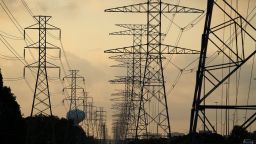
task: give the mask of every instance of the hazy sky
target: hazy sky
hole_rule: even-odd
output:
[[[86,88],[90,96],[94,98],[95,105],[99,107],[105,107],[107,111],[107,116],[108,128],[111,129],[112,115],[110,96],[118,87],[107,82],[112,79],[117,75],[122,75],[121,71],[115,68],[110,68],[110,66],[116,63],[108,58],[109,54],[104,54],[104,50],[132,45],[132,41],[131,37],[108,36],[110,32],[124,30],[115,26],[114,24],[142,24],[146,22],[146,14],[104,13],[104,9],[131,4],[137,3],[138,0],[75,0],[26,0],[27,3],[34,15],[48,15],[53,17],[49,22],[62,29],[62,41],[69,61],[72,69],[80,69],[80,74],[86,77]],[[174,56],[171,62],[165,62],[165,71],[167,82],[167,87],[169,111],[171,116],[171,126],[173,131],[188,132],[190,111],[194,91],[195,71],[189,72],[183,74],[174,90],[171,92],[172,86],[180,72],[177,67],[182,68],[198,57],[194,55],[192,56]],[[198,14],[178,15],[174,18],[174,23],[169,30],[168,28],[170,21],[173,15],[169,14],[164,17],[163,30],[168,33],[164,43],[167,44],[175,45],[176,41],[179,36],[180,31],[179,27],[183,27],[199,16]],[[33,93],[27,86],[24,80],[18,81],[6,81],[5,84],[11,87],[16,96],[18,101],[25,116],[29,115],[31,107]],[[184,32],[178,46],[199,50],[202,31],[203,29],[204,17],[194,27]],[[14,16],[23,28],[27,27],[35,23],[20,0],[3,0]],[[60,81],[51,80],[50,85],[50,89],[52,93],[53,113],[58,116],[65,117],[68,104],[62,104],[63,96],[61,92],[62,88]],[[10,61],[1,59],[0,64],[5,78],[16,77],[22,77],[23,69],[23,65],[18,61]],[[5,13],[0,7],[0,18],[1,20],[0,31],[13,35],[19,38],[23,36],[16,28]],[[186,6],[193,7],[204,10],[206,9],[206,0],[181,0],[180,4]],[[8,39],[10,43],[22,57],[25,44],[24,41]],[[247,1],[239,1],[239,10],[244,14],[247,10]],[[13,56],[1,42],[0,53],[4,55]],[[34,90],[34,79],[28,71],[26,78]],[[34,62],[27,50],[27,59],[30,63]],[[60,46],[59,40],[50,39],[52,42]],[[255,6],[254,0],[248,10],[252,10]],[[177,0],[165,0],[169,2],[176,4]],[[63,56],[62,59],[66,70],[68,69]],[[198,61],[196,61],[190,68],[196,67]],[[50,60],[58,65],[60,65],[59,61]],[[57,73],[50,72],[53,78]],[[50,53],[56,57],[56,53]],[[65,74],[62,70],[62,77]],[[256,24],[254,19],[253,24]]]

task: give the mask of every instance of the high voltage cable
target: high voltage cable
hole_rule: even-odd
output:
[[[18,53],[14,50],[16,49],[12,49],[14,48],[8,43],[9,42],[5,40],[3,36],[0,35],[1,38],[0,39],[4,45],[8,48],[13,55],[16,56],[23,65],[27,65],[27,64],[26,60],[22,61],[19,57]],[[28,79],[24,79],[28,86],[30,90],[32,90],[33,93],[33,90],[28,81],[26,80]],[[29,68],[33,76],[35,76],[33,74],[33,70]]]
[[[48,34],[53,38],[60,41],[61,47],[61,49],[63,53],[65,59],[69,70],[70,69],[71,69],[69,62],[67,58],[66,53],[64,49],[63,44],[60,38],[55,37],[55,36],[48,32],[46,33]],[[61,67],[64,73],[65,76],[66,74],[66,70],[62,62],[62,59],[60,59],[56,57],[52,56],[48,54],[49,57],[47,57],[53,60],[60,60]],[[33,18],[33,13],[27,4],[24,0],[22,0],[22,4],[24,5],[26,9]],[[61,80],[60,81],[61,85],[64,87],[65,87]],[[67,92],[65,92],[66,94],[67,96]]]
[[[12,15],[10,11],[6,5],[3,0],[2,1],[4,4],[6,8],[5,10],[3,6],[0,2],[2,8],[3,8],[6,13],[13,23],[17,29],[21,32],[20,28],[22,29],[21,25],[20,25],[13,15]],[[23,0],[22,1],[22,3],[25,7],[31,16],[33,17],[33,13],[32,12],[25,1]],[[70,65],[68,61],[67,60],[66,54],[64,49],[63,46],[62,42],[61,41],[62,48],[63,54],[64,52],[65,59],[69,68],[70,68]],[[52,37],[55,37],[51,34],[48,34]],[[63,65],[64,74],[65,73],[65,69]],[[29,36],[28,37],[31,39]],[[52,59],[54,58],[49,58]],[[25,41],[26,43],[26,40]],[[49,57],[49,54],[48,55]],[[33,55],[32,56],[33,58]]]
[[[205,12],[203,13],[194,19],[185,26],[183,27],[181,27],[175,23],[174,22],[173,18],[172,20],[169,18],[164,14],[165,17],[172,23],[181,30],[180,31],[180,32],[177,39],[176,38],[175,46],[178,46],[180,42],[182,36],[185,30],[187,31],[188,30],[192,28],[201,21],[203,17],[205,14]],[[168,90],[167,93],[170,94],[176,86],[185,70],[187,68],[191,65],[196,61],[199,59],[197,58],[191,63],[182,69],[180,68],[171,61],[172,59],[172,55],[169,59],[168,57],[168,62],[166,63],[164,67],[166,67],[168,64],[169,63],[171,64],[179,70],[179,74],[178,75],[174,81],[171,85],[171,89]],[[186,70],[188,74],[189,73],[191,73],[194,71],[190,70]],[[170,28],[170,26],[168,30],[169,32]]]
[[[2,8],[5,12],[9,18],[21,34],[22,36],[24,35],[22,26],[21,26],[17,20],[13,15],[3,0],[0,0],[3,2],[1,3],[0,4]],[[32,42],[30,42],[25,39],[24,42],[25,40],[26,45],[33,43],[34,43],[32,39],[27,35],[26,34],[27,38]],[[33,59],[35,60],[35,58],[30,50],[29,51]]]
[[[67,58],[66,53],[64,49],[63,44],[61,39],[48,32],[46,33],[48,34],[53,38],[60,41],[62,52],[63,50],[63,54],[66,62],[68,66],[68,69],[71,69],[70,64]],[[27,3],[23,0],[21,0],[21,1],[25,8],[33,19],[35,19],[33,17],[34,15],[32,11],[29,7]]]
[[[4,6],[0,3],[2,8],[3,8],[5,12],[9,18],[10,18],[12,22],[18,30],[18,31],[22,33],[21,30],[22,29],[23,31],[23,28],[21,26],[12,14],[6,5],[3,0],[1,1],[4,3]],[[61,39],[57,39],[56,36],[55,36],[50,33],[46,33],[50,36],[55,39],[60,41],[62,50],[63,51],[65,60],[69,69],[70,69],[70,64],[67,58],[67,56],[62,43]],[[66,71],[61,59],[57,59],[57,57],[55,57],[49,54],[47,54],[47,57],[54,60],[60,60],[61,64],[62,64],[62,68],[64,72],[65,74],[66,72]],[[25,1],[23,0],[21,0],[22,3],[32,17],[33,17],[33,13],[32,12]],[[22,38],[6,34],[2,36],[11,39],[17,40],[21,40]],[[16,78],[7,78],[4,80],[11,81],[16,81],[21,80],[21,76]],[[26,83],[31,91],[32,93],[33,91],[33,90],[29,83],[27,79],[26,79],[22,78],[23,79],[24,79]],[[24,65],[24,62],[22,62],[21,58],[20,58],[14,54],[16,56],[17,60],[20,60],[23,64]],[[30,42],[25,39],[25,43],[28,45]],[[61,84],[63,88],[64,86],[63,82],[59,79]],[[33,55],[29,49],[30,55],[35,59]],[[26,34],[29,39],[34,43],[32,39]],[[14,52],[12,51],[7,47],[12,53]],[[22,59],[26,62],[25,63],[27,63],[25,59]],[[50,79],[53,80],[57,80],[56,78],[54,79]],[[34,71],[29,68],[31,71],[32,72]],[[4,7],[5,5],[6,9],[4,9]],[[64,96],[66,99],[65,93]],[[13,50],[17,53],[14,49]],[[56,105],[53,106],[56,107]],[[6,45],[5,42],[4,44]],[[13,58],[12,56],[11,58]]]
[[[215,59],[217,58],[219,51],[216,51],[210,55],[207,60],[206,63],[210,63],[211,62]],[[235,40],[233,36],[236,35],[234,33],[224,42],[228,44],[229,44],[233,42]],[[254,8],[250,13],[247,18],[252,14],[254,15],[252,15],[252,17],[247,21],[250,22],[256,17],[256,12],[253,14],[253,10],[254,12],[256,9],[256,7],[254,7]],[[243,27],[245,28],[249,25],[247,24]],[[196,66],[192,69],[196,69],[198,67]],[[238,35],[241,33],[239,32],[236,34]]]
[[[63,53],[65,59],[67,64],[68,68],[71,69],[71,67],[66,55],[66,52],[65,52],[63,44],[61,39],[60,38],[60,42]]]
[[[183,28],[187,28],[185,29],[187,30],[193,27],[193,22],[197,23],[196,24],[200,22],[205,14],[206,13],[203,13],[186,26],[180,29],[181,31],[177,40],[176,41],[176,46],[178,45],[182,34]],[[180,74],[179,72],[178,76],[174,82],[171,86],[171,90],[168,91],[168,93],[170,93],[176,85],[179,82],[177,82],[180,78],[182,73],[184,72],[180,71]],[[218,51],[217,51],[210,56],[206,63],[210,63],[218,57]],[[227,43],[229,40],[229,44],[233,42],[234,41],[234,37],[235,33],[234,33],[232,34],[231,34],[228,40],[227,39]],[[248,13],[246,18],[248,18],[253,12],[256,8],[255,6],[254,8],[249,14]],[[255,14],[247,21],[251,21],[256,15],[256,12]],[[195,65],[195,67],[187,71],[191,71],[189,73],[193,72],[196,67]],[[193,63],[197,61],[200,58],[198,58],[194,60]],[[171,62],[171,58],[169,59],[168,59],[171,64],[174,64]],[[172,22],[166,15],[165,17]],[[245,28],[247,26],[246,24]],[[180,27],[178,26],[177,26],[178,28]],[[240,32],[237,33],[240,34]],[[192,66],[192,63],[191,64]]]
[[[23,5],[31,16],[33,17],[35,15],[33,13],[27,4],[24,0],[21,0],[21,1]]]
[[[0,35],[4,36],[6,38],[14,40],[23,40],[23,38],[21,37],[15,36],[2,31],[0,31]]]

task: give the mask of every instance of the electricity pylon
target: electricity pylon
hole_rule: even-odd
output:
[[[137,116],[139,108],[139,103],[141,86],[142,72],[142,64],[145,65],[144,63],[146,59],[146,55],[143,55],[139,52],[141,51],[140,47],[133,48],[134,53],[130,54],[117,55],[111,56],[109,58],[117,61],[122,63],[114,67],[121,67],[126,68],[126,76],[120,76],[116,79],[110,81],[111,84],[125,84],[125,90],[118,93],[112,94],[112,96],[122,96],[118,98],[110,99],[117,104],[113,104],[113,109],[118,110],[119,114],[114,116],[118,119],[115,120],[119,121],[115,127],[120,127],[116,136],[120,136],[119,141],[121,140],[125,143],[132,139],[134,139],[136,134],[135,130],[136,128]],[[143,36],[147,36],[147,25],[143,24],[117,24],[117,26],[124,28],[129,30],[110,33],[110,35],[133,36],[133,46],[137,46],[142,44]]]
[[[93,102],[93,98],[88,96],[88,95],[87,91],[83,102],[83,108],[85,113],[86,111],[86,118],[83,122],[83,126],[85,131],[88,136],[90,136],[90,135],[92,132],[92,127],[91,123],[92,123],[91,115],[92,111],[91,113],[90,108]]]
[[[120,82],[126,85],[125,86],[124,101],[121,103],[125,103],[125,106],[121,107],[122,117],[125,121],[125,123],[123,123],[127,126],[123,129],[125,134],[124,139],[130,138],[130,139],[135,137],[136,120],[138,111],[138,109],[139,103],[138,105],[139,100],[141,85],[141,65],[143,57],[140,53],[141,49],[138,47],[139,48],[132,50],[135,52],[132,54],[128,54],[118,55],[110,57],[110,59],[114,59],[121,62],[126,65],[127,72],[127,76],[125,78],[121,78],[110,82],[120,84]],[[131,36],[133,36],[133,46],[140,45],[142,44],[142,37],[146,35],[147,25],[143,24],[117,24],[117,26],[124,28],[128,30],[110,33],[110,35]]]
[[[203,35],[202,36],[201,50],[199,63],[197,72],[196,77],[196,82],[192,107],[191,113],[190,128],[190,132],[193,137],[191,143],[198,143],[195,138],[195,134],[197,131],[199,122],[202,122],[205,130],[209,131],[218,132],[214,126],[211,120],[207,114],[206,110],[214,110],[219,109],[228,111],[229,110],[250,110],[254,113],[248,118],[240,126],[245,129],[249,127],[252,123],[256,121],[256,112],[255,114],[256,106],[254,105],[240,105],[236,104],[232,105],[228,103],[224,105],[220,103],[216,104],[210,104],[210,98],[217,98],[216,92],[223,84],[227,84],[227,82],[231,76],[235,73],[253,57],[256,53],[255,46],[251,45],[251,42],[256,43],[256,28],[252,25],[240,14],[227,2],[224,0],[218,1],[212,0],[208,0],[206,17]],[[210,50],[214,48],[218,51],[217,55],[223,56],[224,61],[211,60],[211,62],[207,61],[211,54]],[[226,41],[222,40],[223,34],[223,29],[228,28],[233,32],[232,37]],[[226,21],[221,22],[217,19],[213,15],[215,11],[220,15],[224,15]],[[229,132],[226,128],[226,136]],[[228,12],[232,12],[231,16]],[[221,77],[220,73],[224,74]],[[219,23],[213,23],[217,21]],[[211,26],[214,24],[216,26]]]
[[[47,35],[48,31],[52,31],[55,30],[59,31],[59,35],[60,33],[60,29],[48,23],[49,19],[50,20],[51,16],[34,16],[34,18],[37,22],[37,23],[26,28],[25,27],[24,34],[24,39],[26,35],[26,30],[37,30],[39,33],[38,42],[32,44],[25,47],[25,49],[29,48],[32,49],[38,49],[39,53],[38,57],[38,61],[28,65],[24,67],[24,76],[25,74],[25,68],[37,68],[37,72],[36,81],[33,99],[32,107],[31,112],[31,116],[34,115],[52,115],[51,101],[50,96],[49,86],[48,79],[47,69],[53,68],[57,68],[59,71],[59,76],[60,74],[60,67],[47,61],[47,50],[52,49],[57,49],[59,50],[60,48],[52,44],[47,41]],[[59,52],[59,58],[60,56],[60,50]]]
[[[165,86],[165,82],[162,62],[163,58],[163,54],[198,54],[198,51],[167,45],[163,45],[162,42],[163,35],[162,34],[162,13],[202,13],[203,11],[197,9],[191,8],[165,3],[160,0],[149,0],[145,3],[143,3],[108,9],[104,11],[107,12],[142,13],[147,13],[147,43],[143,45],[127,47],[105,51],[105,52],[120,53],[127,53],[131,54],[135,53],[134,48],[140,47],[141,49],[140,54],[146,54],[146,60],[144,68],[142,75],[143,75],[140,96],[140,102],[138,116],[136,124],[136,139],[145,137],[148,138],[151,134],[163,137],[169,138],[171,134],[169,114],[168,111],[167,99]],[[157,111],[154,111],[152,105],[158,106]]]
[[[87,111],[88,117],[87,115],[89,127],[86,129],[90,129],[88,131],[88,135],[93,136],[94,138],[95,134],[95,130],[96,126],[95,125],[96,117],[95,113],[96,109],[95,111],[96,106],[94,106],[93,102],[93,98],[92,101],[88,102],[87,105]]]
[[[64,88],[63,91],[68,90],[70,91],[68,98],[64,99],[70,101],[69,110],[69,111],[73,110],[78,109],[79,106],[82,106],[84,111],[84,108],[87,102],[86,93],[84,88],[78,85],[78,81],[79,79],[83,81],[84,83],[85,79],[85,78],[79,75],[78,76],[79,70],[69,70],[70,72],[70,74],[64,77],[63,76],[63,80],[68,79],[70,80],[70,84],[69,86]]]
[[[96,121],[98,122],[97,127],[97,137],[100,141],[100,144],[105,144],[106,142],[106,110],[105,112],[103,107],[99,107],[98,111],[97,109],[96,112]]]

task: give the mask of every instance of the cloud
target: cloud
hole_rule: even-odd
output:
[[[61,0],[45,0],[43,1],[38,1],[36,6],[40,7],[44,12],[53,11],[73,11],[77,10],[78,6],[79,6],[78,2],[76,2],[68,0],[65,1]]]

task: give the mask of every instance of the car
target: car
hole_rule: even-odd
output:
[[[249,139],[244,139],[243,142],[243,144],[254,144],[253,140]]]

